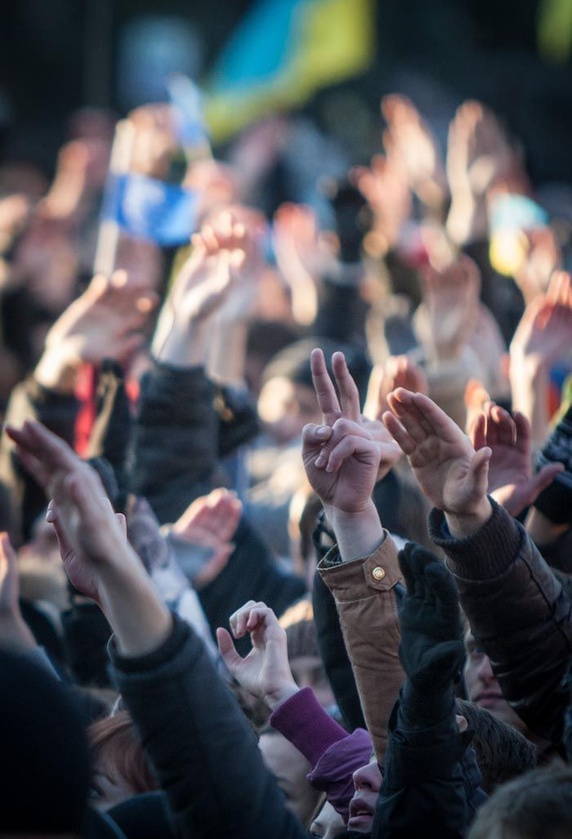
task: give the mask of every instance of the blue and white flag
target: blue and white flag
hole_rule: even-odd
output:
[[[200,90],[194,82],[182,73],[177,73],[169,75],[165,82],[170,99],[175,133],[181,145],[185,149],[208,146],[210,145],[207,131],[203,116],[203,98]]]
[[[121,229],[135,237],[152,241],[161,246],[176,246],[187,242],[195,229],[196,223],[198,202],[196,193],[173,184],[169,184],[140,174],[128,173],[119,175],[111,174],[107,186],[102,215],[104,220],[114,220]]]

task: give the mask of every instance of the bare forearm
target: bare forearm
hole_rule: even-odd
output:
[[[372,553],[383,543],[385,536],[378,512],[371,499],[366,508],[358,513],[349,513],[333,508],[326,507],[326,516],[335,533],[339,551],[342,561],[346,562],[367,556]]]
[[[101,607],[115,634],[119,651],[122,655],[132,657],[144,655],[158,648],[167,639],[172,627],[171,614],[159,597],[151,581],[142,567],[136,567],[140,560],[129,552],[102,572],[98,582]]]

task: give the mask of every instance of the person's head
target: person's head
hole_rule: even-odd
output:
[[[305,424],[310,423],[319,423],[323,420],[318,405],[312,381],[310,358],[312,350],[318,345],[323,349],[327,367],[331,377],[331,355],[337,350],[344,352],[349,370],[358,388],[362,401],[364,401],[371,367],[363,351],[353,346],[342,345],[323,339],[303,339],[287,346],[283,351],[279,352],[265,368],[258,403],[258,410],[261,418],[270,434],[280,443],[287,443],[300,435]]]
[[[92,750],[94,768],[90,794],[92,805],[99,809],[106,810],[138,794],[155,790],[158,785],[145,756],[135,727],[127,711],[122,710],[111,716],[93,723],[89,728],[88,732]]]
[[[466,660],[464,671],[464,679],[466,694],[469,701],[475,703],[478,707],[486,709],[497,718],[507,723],[523,733],[527,734],[527,728],[525,724],[507,702],[503,695],[499,684],[493,672],[490,660],[479,646],[469,629],[465,636]]]
[[[313,819],[310,826],[310,836],[314,839],[333,839],[345,831],[345,825],[341,816],[334,808],[330,802],[326,801]]]
[[[349,812],[348,829],[358,833],[369,834],[372,828],[378,795],[382,782],[382,775],[376,758],[373,756],[368,764],[361,767],[353,773],[353,780],[355,792],[349,804]]]
[[[457,700],[457,713],[467,721],[468,728],[473,732],[471,744],[475,752],[478,765],[482,776],[481,787],[489,795],[500,785],[528,771],[536,766],[536,748],[521,732],[488,711],[468,701]]]
[[[2,675],[2,689],[0,693],[0,742],[2,746],[2,760],[0,768],[0,786],[2,798],[0,821],[0,835],[13,837],[25,834],[37,837],[79,835],[86,810],[91,772],[89,750],[82,717],[73,698],[53,674],[22,656],[0,650],[0,671]]]
[[[536,769],[498,788],[490,799],[479,810],[466,839],[572,839],[572,766],[555,766]]]
[[[266,765],[275,777],[278,785],[285,797],[287,807],[296,814],[304,825],[308,824],[317,806],[321,793],[311,786],[306,776],[310,772],[311,766],[301,753],[284,737],[274,729],[266,728],[261,732],[259,740],[259,747]]]
[[[279,619],[280,624],[286,631],[289,662],[293,677],[300,688],[310,687],[318,700],[323,707],[328,708],[335,705],[335,698],[319,652],[312,602],[305,598],[289,608]]]

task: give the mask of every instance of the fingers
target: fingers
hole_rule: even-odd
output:
[[[312,351],[310,360],[311,364],[312,379],[319,407],[322,412],[323,418],[325,424],[332,425],[335,420],[339,415],[341,410],[334,386],[327,371],[324,355],[321,349],[317,348]]]
[[[479,494],[486,495],[488,484],[488,480],[489,462],[492,455],[492,451],[490,447],[486,446],[476,452],[471,463],[471,471],[475,487],[479,492]]]
[[[303,449],[306,453],[313,450],[319,449],[331,438],[333,431],[332,427],[328,425],[308,424],[304,426],[302,433]],[[327,458],[323,461],[325,465]],[[321,466],[317,468],[323,468]]]
[[[385,426],[395,441],[399,446],[404,454],[408,456],[412,454],[416,450],[418,443],[407,431],[398,419],[389,410],[383,414],[382,419]]]
[[[226,629],[220,627],[216,629],[216,637],[218,648],[222,658],[230,673],[234,676],[238,668],[243,660],[236,650],[232,638]]]
[[[480,413],[476,416],[470,431],[469,436],[476,451],[484,447],[487,443],[487,438],[486,434],[487,426],[486,414]]]
[[[359,422],[361,414],[359,393],[356,385],[349,371],[344,354],[340,352],[335,352],[332,357],[332,364],[334,373],[338,387],[342,412],[345,418],[349,419],[355,422]]]
[[[250,600],[232,615],[229,620],[232,634],[235,638],[240,638],[245,636],[247,632],[252,633],[263,625],[283,632],[278,623],[275,613],[264,602],[257,602]]]

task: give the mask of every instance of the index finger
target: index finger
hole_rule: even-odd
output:
[[[72,470],[79,460],[67,443],[38,422],[27,420],[20,429],[10,426],[6,426],[6,432],[16,443],[20,449],[38,460],[45,469],[50,472],[59,469],[67,471]]]
[[[341,410],[334,386],[328,373],[323,352],[321,349],[317,348],[311,352],[311,365],[312,379],[319,407],[322,412],[324,423],[331,426],[340,415]]]
[[[358,423],[361,417],[359,392],[354,380],[349,371],[345,357],[342,352],[335,352],[332,357],[332,363],[337,385],[339,390],[342,413],[344,417]]]

